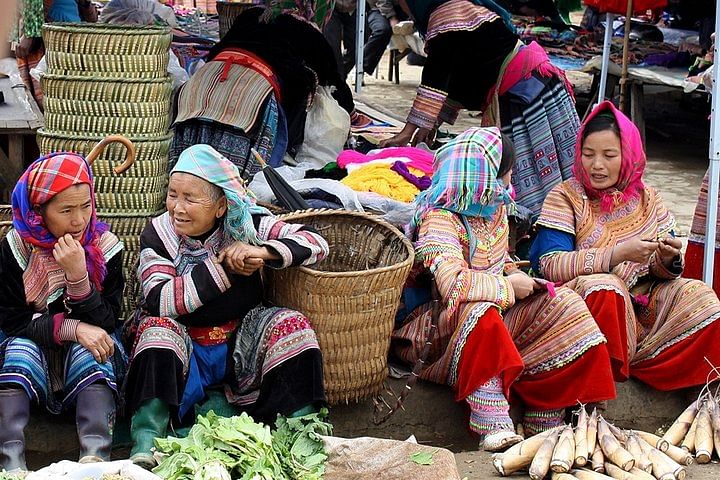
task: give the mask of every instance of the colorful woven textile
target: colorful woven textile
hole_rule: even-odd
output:
[[[457,9],[466,10],[465,4],[474,5],[476,11],[483,11],[483,14],[492,13],[494,17],[500,16],[510,30],[514,30],[510,18],[510,14],[502,7],[492,0],[472,0],[469,2],[466,0],[447,0],[438,2],[437,0],[408,0],[407,4],[411,12],[416,27],[421,34],[429,34],[436,22],[444,20],[433,14],[439,10],[445,10],[449,12],[453,12]],[[472,26],[473,21],[468,22],[468,18],[472,18],[476,15],[465,16],[463,20]],[[457,18],[454,14],[448,18]]]
[[[432,210],[424,217],[419,230],[415,254],[424,267],[434,273],[435,281],[442,298],[443,309],[427,367],[420,376],[424,379],[453,386],[457,389],[456,398],[463,399],[494,376],[502,375],[506,395],[515,381],[519,390],[525,377],[529,384],[539,385],[534,378],[554,384],[553,376],[573,369],[581,355],[594,365],[600,380],[593,379],[592,385],[575,383],[573,388],[560,388],[552,398],[541,398],[536,393],[527,393],[523,398],[525,403],[539,409],[558,408],[571,404],[578,398],[614,397],[614,392],[607,351],[593,348],[601,345],[605,340],[581,299],[569,289],[559,287],[554,298],[546,293],[538,293],[517,303],[513,289],[503,272],[513,266],[506,253],[509,228],[504,208],[500,207],[491,219],[472,217],[466,222],[473,231],[474,250],[464,223],[459,216],[446,210]],[[393,335],[398,356],[409,363],[416,361],[424,345],[431,312],[430,304],[419,306]]]
[[[514,431],[514,426],[509,414],[509,404],[504,394],[502,379],[494,376],[465,399],[471,410],[469,424],[472,431],[480,435],[480,439],[484,439],[487,435],[501,431]]]
[[[19,337],[6,337],[0,330],[0,385],[20,386],[37,405],[44,407],[51,413],[58,414],[63,410],[73,406],[77,394],[86,387],[97,382],[105,382],[114,392],[118,393],[118,384],[122,383],[122,376],[127,360],[122,343],[112,335],[115,353],[105,364],[98,363],[90,352],[80,344],[73,343],[59,351],[45,351],[30,340]]]
[[[539,215],[544,201],[551,189],[563,181],[572,178],[575,142],[580,123],[572,97],[560,79],[547,79],[543,92],[536,98],[527,104],[519,103],[512,99],[512,95],[500,98],[500,102],[503,120],[502,132],[511,138],[515,149],[516,159],[512,177],[512,183],[516,193],[515,202],[530,210],[535,218]]]
[[[178,113],[175,123],[180,123],[189,119],[200,118],[219,122],[248,132],[258,119],[262,107],[273,89],[272,84],[260,73],[246,66],[231,64],[228,68],[224,61],[211,61],[198,70],[181,88],[178,100]]]
[[[102,282],[106,273],[105,258],[99,244],[100,237],[109,230],[109,226],[97,220],[92,174],[89,165],[81,156],[72,153],[58,152],[41,157],[29,166],[18,181],[12,193],[13,227],[22,240],[42,249],[51,250],[58,240],[47,229],[41,215],[34,207],[48,203],[56,195],[74,184],[89,184],[92,214],[81,241],[86,253],[86,260],[89,277],[96,289],[102,290]]]
[[[502,142],[499,129],[491,128],[471,128],[440,148],[435,155],[432,183],[428,189],[418,196],[415,202],[416,212],[407,230],[411,238],[427,212],[435,208],[442,208],[464,216],[475,217],[492,218],[500,206],[512,203],[508,189],[497,176],[502,156]]]

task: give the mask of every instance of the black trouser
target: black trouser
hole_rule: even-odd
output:
[[[330,44],[338,62],[340,75],[345,78],[355,65],[356,58],[356,12],[351,14],[335,11],[324,28],[323,33]],[[367,14],[368,37],[363,52],[363,62],[364,72],[370,74],[374,73],[392,37],[392,29],[388,19],[377,10],[369,10]]]
[[[364,73],[373,74],[389,43],[392,36],[392,28],[388,19],[377,10],[370,10],[367,16],[367,20],[369,32],[369,37],[365,45],[363,53],[363,59]]]
[[[355,12],[351,13],[345,13],[334,10],[330,19],[325,26],[323,32],[335,55],[339,71],[341,78],[345,79],[355,64],[356,38],[356,17]],[[343,44],[346,52],[343,55]]]

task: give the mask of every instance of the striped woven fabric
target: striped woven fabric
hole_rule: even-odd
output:
[[[226,62],[209,62],[195,73],[188,82],[184,84],[180,92],[178,103],[178,114],[175,124],[191,119],[198,118],[219,122],[248,132],[256,122],[263,105],[272,91],[272,86],[263,75],[245,66],[230,64],[227,68],[227,78],[221,82]]]
[[[646,186],[643,195],[639,198],[635,198],[609,212],[601,212],[600,201],[590,201],[585,194],[582,185],[574,178],[554,188],[546,198],[539,220],[538,225],[575,235],[576,251],[557,254],[550,254],[541,259],[541,270],[546,278],[556,281],[568,281],[580,274],[599,273],[609,273],[611,248],[618,244],[633,238],[653,239],[666,236],[675,228],[675,219],[665,206],[656,190]],[[620,265],[613,270],[631,289],[640,277],[647,274],[651,266],[661,267],[660,265],[640,264],[627,262]]]
[[[433,210],[426,215],[421,225],[416,246],[417,258],[434,273],[445,307],[438,326],[439,339],[433,343],[433,359],[420,376],[431,381],[453,385],[457,382],[459,361],[469,336],[490,308],[502,312],[504,322],[525,365],[524,375],[550,371],[567,365],[592,347],[605,341],[585,305],[575,293],[565,288],[558,288],[555,297],[545,294],[537,294],[516,304],[512,288],[503,273],[509,260],[506,252],[509,228],[504,207],[500,207],[493,219],[470,218],[469,223],[477,243],[471,265],[466,262],[470,252],[469,237],[459,216],[445,210]],[[429,308],[418,307],[405,325],[394,333],[393,338],[409,341],[397,344],[396,354],[409,363],[416,361],[423,347],[430,320]]]
[[[434,10],[430,16],[428,27],[428,31],[425,39],[426,43],[434,37],[440,34],[451,31],[471,31],[476,29],[486,22],[502,21],[501,17],[487,8],[475,4],[466,0],[450,0]]]
[[[666,349],[708,326],[720,317],[720,304],[714,292],[702,282],[677,278],[680,274],[671,272],[653,255],[647,264],[625,262],[610,270],[612,247],[634,238],[653,239],[666,236],[675,228],[675,220],[654,188],[646,186],[640,196],[617,206],[612,212],[601,212],[600,200],[589,200],[578,180],[571,179],[556,187],[547,197],[538,223],[543,226],[575,235],[576,250],[572,252],[552,252],[540,258],[542,275],[551,280],[569,282],[565,284],[586,299],[594,292],[611,291],[624,297],[626,318],[628,358],[632,365],[655,358]],[[643,296],[647,305],[637,306],[632,300]]]

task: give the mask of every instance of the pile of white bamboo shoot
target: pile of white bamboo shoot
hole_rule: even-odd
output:
[[[561,426],[522,441],[504,452],[493,455],[493,466],[503,477],[522,470],[528,470],[530,478],[534,480],[549,478],[556,480],[596,480],[605,479],[628,480],[684,480],[686,476],[686,466],[694,462],[692,451],[696,452],[698,463],[708,463],[714,447],[720,449],[720,409],[716,410],[714,403],[705,400],[698,409],[696,402],[685,410],[662,437],[645,432],[619,429],[609,423],[594,410],[589,416],[583,407],[579,409],[577,428],[570,425]]]

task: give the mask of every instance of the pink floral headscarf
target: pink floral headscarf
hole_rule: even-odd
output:
[[[617,206],[639,196],[644,188],[642,177],[646,164],[646,156],[639,131],[632,121],[619,110],[609,101],[605,101],[596,106],[582,125],[577,138],[573,171],[575,177],[583,186],[587,195],[591,198],[601,200],[601,210],[607,212],[611,211]],[[594,118],[601,114],[609,114],[613,115],[620,131],[622,163],[618,181],[615,186],[604,190],[596,190],[591,185],[590,179],[582,164],[582,146],[586,125]]]

